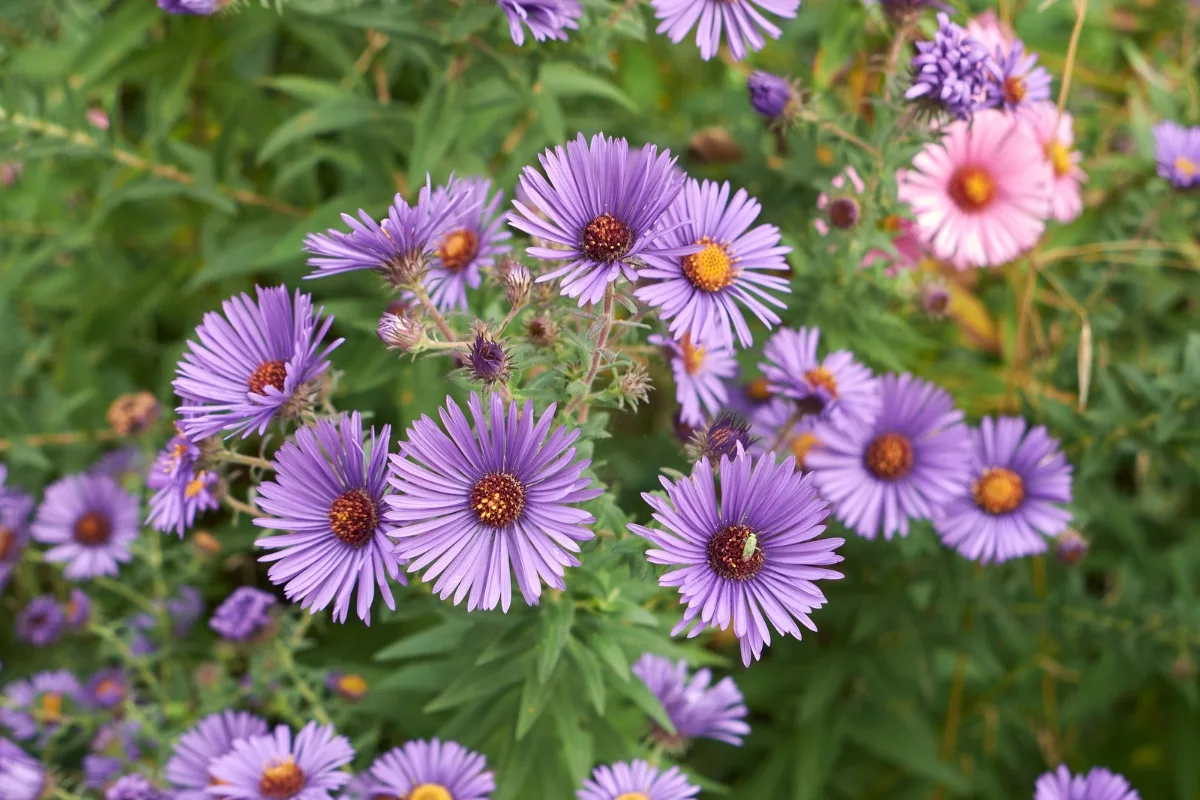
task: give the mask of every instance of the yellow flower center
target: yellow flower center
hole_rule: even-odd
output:
[[[793,438],[790,443],[790,448],[796,459],[798,465],[803,466],[806,455],[814,446],[818,444],[818,439],[810,432],[804,432]]]
[[[444,786],[437,784],[422,784],[415,787],[404,800],[453,800],[453,796]]]
[[[1200,165],[1188,158],[1182,155],[1175,158],[1174,165],[1175,169],[1180,172],[1186,177],[1190,178],[1198,172],[1200,172]]]
[[[271,800],[286,800],[303,790],[306,785],[306,777],[302,770],[297,766],[293,757],[289,755],[281,761],[264,765],[263,773],[259,787],[260,793]]]
[[[360,675],[351,673],[341,676],[337,682],[337,687],[340,692],[346,695],[356,698],[362,697],[368,691],[368,685],[364,678]]]
[[[450,271],[456,273],[468,266],[478,253],[478,238],[471,230],[461,229],[452,232],[446,236],[437,254],[445,268]]]
[[[681,358],[686,372],[690,375],[695,375],[703,365],[705,352],[704,347],[696,347],[691,343],[690,336],[685,334],[680,343],[681,353]]]
[[[763,377],[759,377],[752,380],[747,386],[747,393],[751,399],[757,402],[765,402],[771,398],[768,380]]]
[[[977,505],[989,514],[998,515],[1009,513],[1020,506],[1024,498],[1023,479],[1011,470],[1000,467],[994,467],[985,471],[972,487],[972,495]]]
[[[910,440],[902,434],[888,432],[877,435],[868,446],[864,461],[868,469],[879,478],[886,480],[896,480],[907,476],[911,471],[913,463],[913,450]]]
[[[1060,141],[1054,140],[1046,146],[1045,150],[1047,157],[1053,168],[1055,176],[1059,178],[1066,176],[1071,171],[1071,151],[1066,148]]]
[[[984,169],[977,167],[966,167],[957,171],[950,180],[949,193],[952,199],[962,210],[970,212],[980,211],[990,203],[995,194],[995,183],[993,177]]]
[[[185,488],[185,496],[188,500],[194,498],[202,492],[206,487],[206,483],[207,471],[200,471],[193,480],[189,482]]]
[[[43,722],[56,723],[61,721],[64,702],[62,694],[54,692],[49,692],[42,695],[39,705],[39,716]]]
[[[714,293],[730,285],[736,276],[733,266],[735,260],[729,254],[725,246],[714,241],[707,236],[700,239],[696,244],[705,246],[700,252],[682,258],[682,270],[694,287],[709,293]]]
[[[894,214],[889,214],[880,221],[879,226],[880,229],[888,232],[899,232],[901,225],[901,217]]]
[[[830,371],[823,367],[817,367],[805,373],[805,378],[812,386],[824,388],[832,398],[837,398],[837,382],[835,377]]]
[[[630,792],[619,795],[615,800],[651,800],[647,794],[640,792]]]

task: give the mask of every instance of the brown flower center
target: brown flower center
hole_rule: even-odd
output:
[[[6,526],[0,525],[0,562],[7,560],[15,551],[17,544],[17,534],[15,530]]]
[[[285,800],[295,795],[304,789],[306,785],[306,777],[302,770],[297,766],[293,757],[289,755],[284,759],[264,767],[263,773],[259,786],[260,794],[271,800]]]
[[[828,218],[831,225],[840,230],[846,230],[854,227],[858,221],[859,213],[857,202],[849,198],[838,198],[831,202],[828,209]]]
[[[633,232],[627,224],[607,212],[596,217],[585,227],[581,241],[581,248],[591,260],[609,263],[620,260],[627,254],[633,243]]]
[[[1056,177],[1061,178],[1067,175],[1070,171],[1072,166],[1070,158],[1071,154],[1067,147],[1056,139],[1048,144],[1045,148],[1046,155],[1052,166]]]
[[[838,394],[837,389],[837,381],[835,377],[829,370],[824,367],[817,367],[806,372],[804,378],[815,388],[824,388],[831,398],[837,398]]]
[[[694,375],[698,373],[703,364],[704,360],[705,351],[704,347],[697,347],[692,344],[690,336],[686,334],[680,342],[681,355],[681,359],[687,374]]]
[[[955,172],[951,179],[948,191],[951,198],[963,211],[976,212],[986,208],[994,198],[996,186],[993,176],[987,171],[981,168],[972,166],[962,168]]]
[[[475,483],[470,496],[470,507],[480,521],[493,528],[499,528],[509,524],[519,517],[523,511],[525,503],[525,488],[513,474],[502,472],[488,472]]]
[[[415,787],[404,800],[455,800],[448,789],[439,784],[424,783]]]
[[[913,452],[910,440],[904,435],[890,432],[877,435],[868,446],[864,461],[867,468],[876,476],[885,480],[896,480],[907,476],[911,471],[913,460]]]
[[[972,486],[972,493],[975,503],[986,512],[993,515],[1001,515],[1011,512],[1020,506],[1024,498],[1023,478],[1011,470],[1000,467],[986,469],[983,474]]]
[[[696,244],[705,246],[700,252],[683,257],[681,264],[683,273],[694,287],[709,293],[714,293],[732,284],[736,274],[733,268],[734,260],[729,254],[725,246],[716,242],[707,236],[700,239]]]
[[[107,543],[111,536],[112,531],[110,519],[102,512],[98,511],[89,511],[79,518],[75,525],[74,532],[75,541],[85,546],[94,547]]]
[[[1023,101],[1027,93],[1027,87],[1023,78],[1016,76],[1011,76],[1005,79],[1003,86],[1003,94],[1006,101],[1010,104],[1015,105]]]
[[[739,523],[725,527],[712,536],[707,547],[708,564],[712,570],[725,579],[739,582],[750,579],[760,571],[763,565],[764,557],[762,549],[757,545],[757,538],[753,543],[753,549],[749,548],[751,536],[756,536],[754,530],[743,524]]]
[[[367,492],[361,489],[351,489],[334,500],[328,513],[329,524],[335,536],[343,542],[353,547],[362,547],[372,538],[378,525],[378,508]]]
[[[746,390],[749,397],[756,402],[762,403],[768,401],[771,397],[768,380],[764,377],[759,377],[754,379],[747,385]]]
[[[479,245],[478,238],[474,232],[466,229],[460,229],[450,233],[446,236],[437,252],[443,266],[451,272],[457,273],[469,265],[478,253]]]
[[[270,385],[280,391],[284,389],[285,382],[287,375],[285,362],[281,360],[264,361],[248,379],[248,388],[251,393],[265,395],[265,388]]]

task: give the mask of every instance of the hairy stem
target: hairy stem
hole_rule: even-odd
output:
[[[610,282],[607,286],[603,302],[602,319],[602,325],[592,357],[589,369],[584,379],[584,389],[570,401],[565,411],[568,415],[579,409],[579,419],[581,423],[586,421],[588,409],[586,398],[590,392],[592,383],[599,369],[602,353],[607,345],[609,336],[613,326],[615,297],[615,289],[614,284]]]
[[[421,281],[414,281],[411,289],[448,342],[456,342],[456,337],[444,317],[433,302]]]

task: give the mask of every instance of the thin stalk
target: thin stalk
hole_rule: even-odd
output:
[[[413,282],[410,288],[424,307],[426,311],[433,320],[442,334],[448,342],[456,342],[456,337],[444,317],[433,302],[424,286],[422,281],[418,280]]]
[[[214,458],[221,462],[236,463],[274,472],[276,468],[272,462],[257,456],[252,456],[232,451],[221,450],[214,454]]]
[[[615,289],[614,284],[610,282],[607,287],[604,298],[602,316],[603,324],[592,357],[589,369],[584,379],[584,388],[567,406],[565,413],[569,415],[578,408],[580,412],[579,419],[580,423],[586,421],[588,408],[586,400],[599,367],[603,351],[607,345],[609,335],[613,327],[615,296]]]
[[[231,495],[226,494],[221,497],[221,502],[233,510],[247,515],[252,517],[261,516],[262,514],[261,510],[250,504],[238,500]]]
[[[312,615],[306,613],[301,620],[287,643],[280,639],[276,639],[276,652],[283,670],[287,674],[310,707],[313,717],[322,724],[329,724],[331,721],[323,706],[313,690],[300,674],[293,656],[293,651],[303,640],[304,635],[312,621]]]

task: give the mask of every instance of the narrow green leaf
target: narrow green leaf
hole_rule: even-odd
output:
[[[674,726],[658,699],[641,680],[631,680],[614,684],[615,689],[630,700],[643,711],[660,727],[670,733],[676,732]]]
[[[530,670],[527,675],[522,689],[518,711],[515,733],[517,740],[523,740],[537,720],[554,699],[554,685],[542,680],[536,670]],[[556,673],[551,673],[546,680],[552,679]]]
[[[562,62],[553,62],[544,64],[539,74],[539,81],[547,92],[557,97],[601,97],[619,104],[631,111],[636,111],[636,106],[626,93],[614,84],[573,64]]]
[[[585,692],[597,713],[603,715],[605,706],[606,696],[605,684],[600,664],[593,652],[572,636],[567,643],[567,649],[577,669],[577,674],[582,680]]]
[[[466,671],[448,687],[422,709],[426,714],[450,709],[469,701],[498,694],[504,689],[521,681],[531,670],[532,652],[494,668],[474,668]]]
[[[569,595],[560,597],[544,605],[538,648],[538,664],[537,675],[540,682],[545,683],[556,667],[569,638],[575,614],[574,603]]]
[[[399,640],[377,652],[374,656],[375,661],[390,661],[453,652],[459,650],[464,640],[474,627],[469,620],[456,618],[443,618],[437,625]]]

